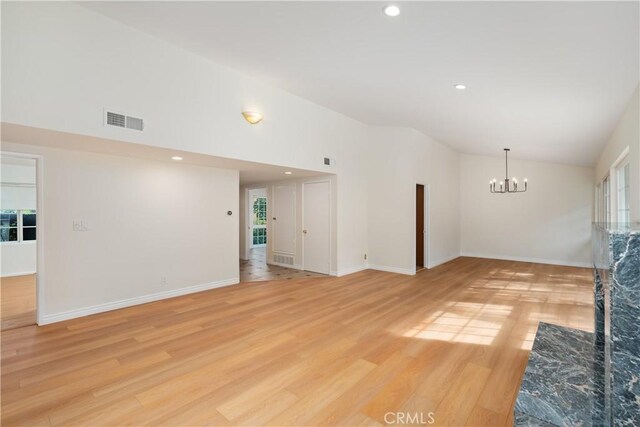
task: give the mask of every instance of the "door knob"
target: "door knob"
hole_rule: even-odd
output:
[[[304,233],[302,234],[307,234],[307,230],[306,229],[302,231]]]

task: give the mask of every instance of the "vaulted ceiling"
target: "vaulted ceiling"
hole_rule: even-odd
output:
[[[462,152],[501,156],[501,148],[510,146],[514,157],[592,166],[639,81],[639,2],[400,2],[400,15],[392,18],[382,13],[384,2],[177,2],[85,2],[81,4],[119,21],[368,124],[412,127]],[[455,90],[454,84],[466,84],[467,90]]]

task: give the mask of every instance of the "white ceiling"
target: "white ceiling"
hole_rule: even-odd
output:
[[[463,152],[500,155],[502,147],[510,147],[514,157],[593,166],[639,80],[639,2],[400,2],[401,15],[393,19],[382,14],[383,2],[174,2],[82,2],[87,7],[143,31],[278,86],[310,100],[370,124],[412,127]],[[453,84],[466,83],[467,91],[456,91]]]

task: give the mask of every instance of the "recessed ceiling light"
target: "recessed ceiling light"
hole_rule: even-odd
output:
[[[462,84],[458,84],[454,85],[455,88],[459,90],[465,90],[467,88],[466,85]]]
[[[395,17],[399,15],[400,14],[400,10],[398,6],[392,5],[386,5],[383,10],[386,16]]]
[[[183,159],[183,158],[179,156],[174,156],[170,158],[173,160],[178,161],[184,160]]]
[[[292,175],[293,172],[289,171],[285,171],[284,174],[288,175]]]

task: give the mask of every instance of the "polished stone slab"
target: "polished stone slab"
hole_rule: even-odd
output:
[[[630,426],[640,426],[640,232],[635,231],[613,232],[610,237],[612,252],[612,262],[610,288],[610,349],[608,356],[610,361],[611,389],[610,395],[611,403],[612,424],[617,427]]]
[[[597,386],[603,367],[603,361],[594,350],[594,334],[588,332],[540,322],[537,333],[517,399],[514,411],[514,423],[518,426],[579,426],[589,427],[602,425],[602,388]]]

